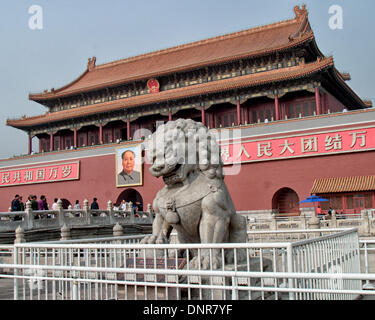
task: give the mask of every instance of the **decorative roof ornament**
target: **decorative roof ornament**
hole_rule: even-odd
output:
[[[306,6],[304,3],[301,8],[298,5],[294,7],[294,11],[297,19],[299,20],[305,18],[308,14],[306,7]]]
[[[308,19],[308,12],[305,4],[300,8],[298,5],[294,7],[294,10],[296,17],[295,19],[300,23],[300,27],[299,28],[295,33],[288,36],[289,41],[291,42],[297,39],[302,37],[308,33],[311,32],[311,28]]]
[[[87,67],[88,71],[92,71],[96,66],[96,58],[95,56],[93,57],[88,59],[88,62]]]

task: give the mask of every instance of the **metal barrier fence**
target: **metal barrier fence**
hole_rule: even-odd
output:
[[[375,294],[375,291],[362,291],[362,280],[375,280],[375,274],[360,274],[360,252],[357,229],[342,230],[300,230],[276,231],[268,235],[268,242],[264,242],[265,232],[249,232],[249,244],[194,244],[144,245],[136,243],[144,236],[107,238],[91,240],[76,240],[53,242],[16,244],[13,248],[14,263],[1,265],[14,271],[8,274],[2,273],[0,277],[14,279],[14,299],[67,299],[95,300],[106,299],[167,299],[171,300],[232,299],[254,300],[283,299],[353,299],[362,293]],[[256,239],[262,243],[255,243],[250,239]],[[217,269],[214,262],[218,262]]]

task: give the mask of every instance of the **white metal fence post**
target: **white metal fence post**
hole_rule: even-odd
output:
[[[287,249],[287,263],[288,273],[292,273],[294,269],[293,268],[293,248],[292,244],[288,244]],[[294,288],[294,283],[293,285],[294,280],[291,278],[289,278],[288,283],[288,288],[290,289]],[[290,300],[294,300],[294,294],[293,292],[289,292],[289,298]]]
[[[14,288],[13,292],[14,296],[14,300],[18,300],[19,298],[18,285],[19,281],[18,276],[19,272],[18,268],[15,268],[14,271]],[[18,265],[19,261],[18,254],[18,249],[16,245],[15,244],[13,251],[14,258],[13,256],[14,265]]]
[[[78,297],[78,282],[77,280],[73,280],[73,295],[72,300],[79,300]]]

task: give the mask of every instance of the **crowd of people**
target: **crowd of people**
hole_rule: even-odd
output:
[[[49,208],[46,197],[43,195],[40,196],[40,200],[38,201],[36,195],[29,195],[27,200],[31,202],[31,209],[34,210],[49,210]],[[23,202],[23,197],[17,194],[16,194],[13,200],[11,201],[10,212],[25,211],[26,203]]]
[[[45,195],[41,195],[39,200],[37,200],[37,196],[35,195],[29,195],[27,201],[30,201],[31,205],[31,209],[34,211],[50,210],[54,211],[58,210],[58,198],[54,198],[54,201],[51,207],[49,205],[47,201],[47,199]],[[9,212],[14,212],[25,211],[26,206],[26,202],[24,203],[23,201],[23,197],[18,194],[16,194],[14,198],[11,202],[11,206],[9,208]],[[81,208],[79,201],[80,200],[76,200],[73,208],[71,206],[67,209],[82,209]],[[99,209],[97,202],[95,207],[94,203],[98,199],[94,198],[94,202],[91,206],[92,210],[94,208]]]
[[[45,210],[58,211],[58,198],[54,198],[54,202],[50,208],[45,195],[41,195],[39,200],[37,200],[37,195],[29,195],[27,200],[31,202],[31,209],[34,211],[40,211]],[[9,210],[11,212],[20,212],[25,211],[26,205],[23,201],[23,197],[18,194],[17,193],[11,203]],[[143,206],[141,202],[136,202],[132,204],[132,208],[134,211],[136,216],[140,216],[137,212],[143,212]],[[127,207],[126,208],[127,203],[123,199],[118,206],[114,205],[113,210],[116,211],[126,211]],[[95,196],[90,206],[90,210],[100,210],[98,200]],[[71,210],[80,210],[81,206],[79,200],[76,200],[74,206],[69,205],[66,209]],[[21,217],[15,216],[14,220],[21,220]]]

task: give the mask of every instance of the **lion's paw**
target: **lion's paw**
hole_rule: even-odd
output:
[[[145,237],[140,241],[140,244],[155,244],[157,239],[157,237],[153,235],[149,235]]]
[[[198,257],[194,257],[190,262],[189,267],[190,265],[190,269],[197,270],[199,269],[204,270],[215,270],[220,268],[221,264],[220,260],[217,256],[213,256],[211,260],[209,256],[202,256],[200,260],[200,265],[199,263],[199,259]]]

